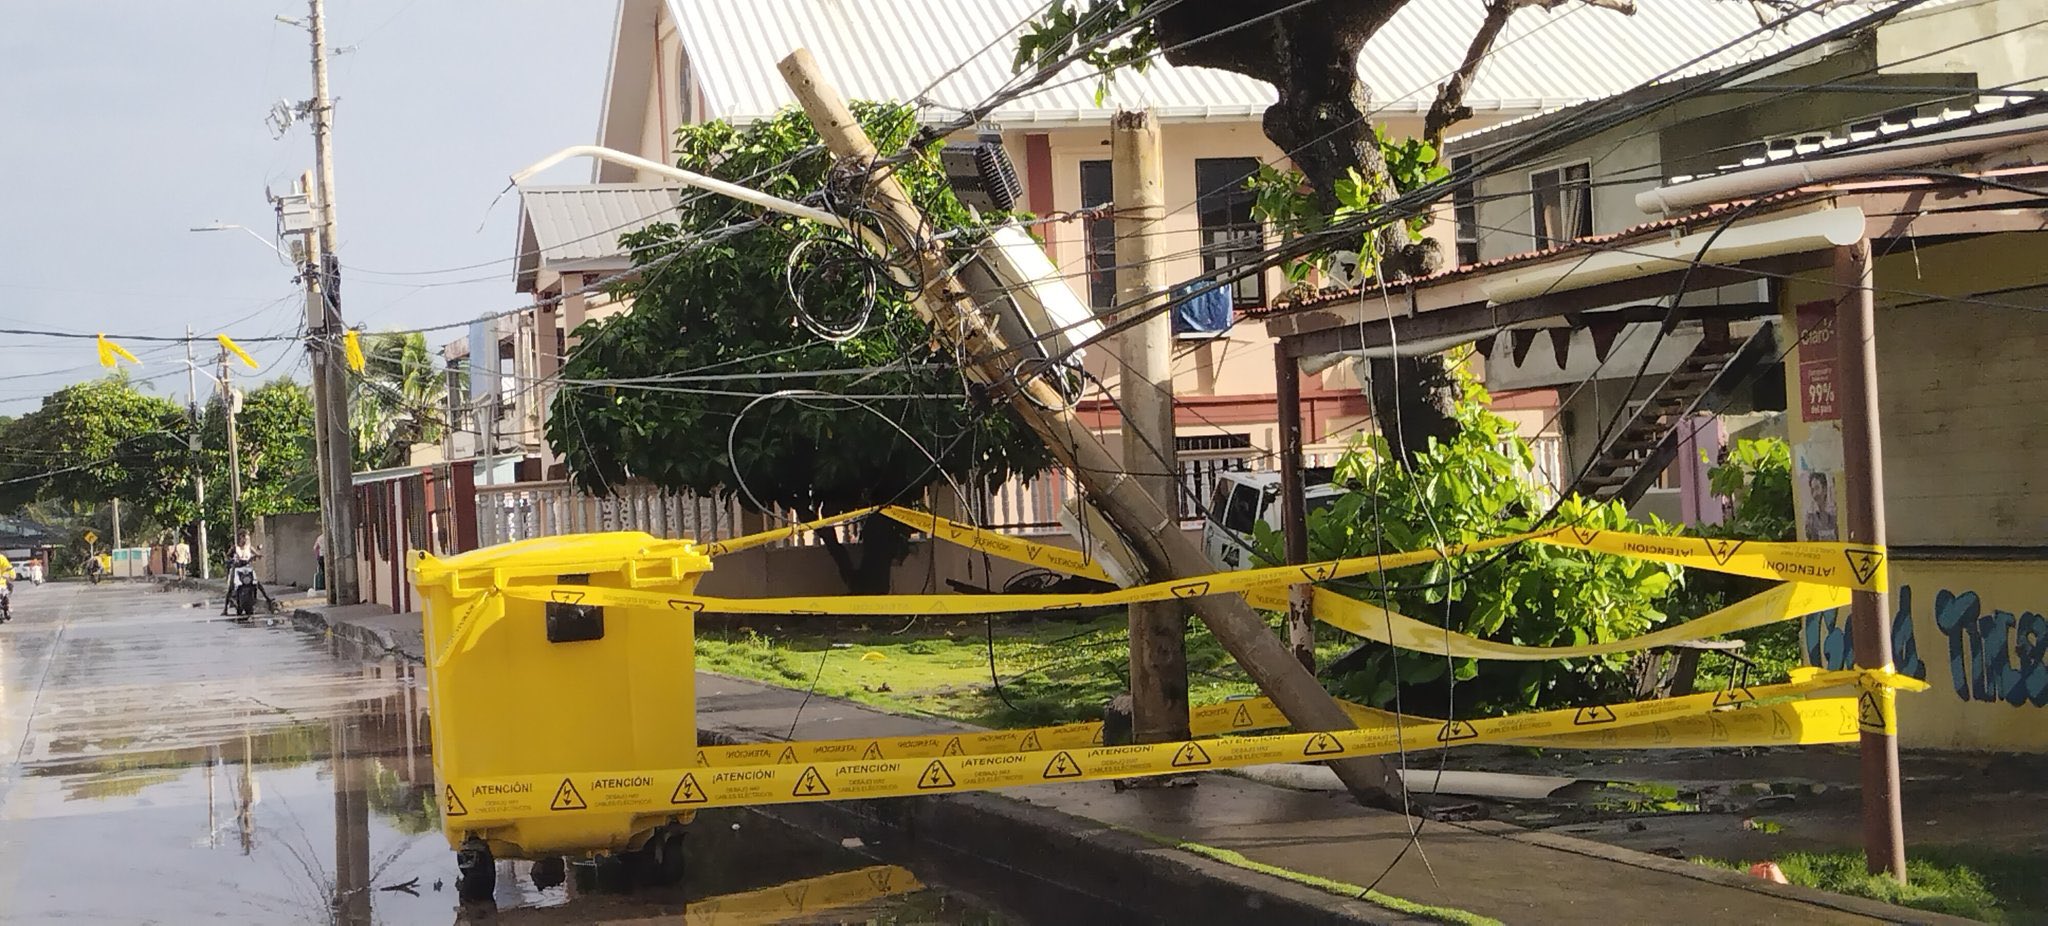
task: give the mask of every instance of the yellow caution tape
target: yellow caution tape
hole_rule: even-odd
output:
[[[1436,721],[1408,718],[1363,729],[1247,736],[1128,746],[1056,747],[1039,740],[1037,749],[1005,753],[847,759],[641,771],[468,777],[450,782],[443,800],[462,806],[467,825],[597,809],[608,812],[661,813],[729,806],[934,794],[1038,784],[1202,771],[1278,762],[1315,761],[1383,754],[1398,750],[1526,741],[1535,737],[1567,735],[1598,744],[1610,731],[1648,724],[1651,738],[1666,734],[1677,744],[1682,720],[1704,717],[1707,742],[1734,745],[1739,733],[1744,740],[1787,745],[1846,742],[1857,738],[1856,696],[1808,700],[1804,709],[1754,708],[1722,710],[1756,700],[1862,683],[1885,686],[1899,680],[1895,675],[1857,670],[1827,673],[1809,672],[1789,683],[1663,699],[1545,711],[1491,719]]]
[[[259,369],[259,364],[245,350],[225,334],[220,334],[216,337],[224,350],[238,358],[250,369]]]
[[[782,923],[806,914],[857,905],[879,898],[919,891],[924,888],[912,872],[899,866],[881,865],[794,881],[750,892],[722,895],[688,903],[682,920],[688,926],[749,926]]]
[[[1786,583],[1690,621],[1626,639],[1571,646],[1527,646],[1491,641],[1452,631],[1320,588],[1314,590],[1315,617],[1349,633],[1407,650],[1462,658],[1533,661],[1615,654],[1701,640],[1848,605],[1849,590],[1796,581]]]
[[[805,533],[864,517],[882,509],[878,506],[851,511],[806,522],[782,527],[708,544],[705,548],[705,555],[715,557],[789,539]]]
[[[1796,580],[1849,589],[1882,590],[1887,587],[1886,550],[1881,546],[1811,542],[1785,543],[1646,534],[1567,527],[1534,538],[1538,542],[1759,578]]]
[[[960,524],[931,514],[889,505],[880,511],[887,517],[943,540],[1016,562],[1043,567],[1074,575],[1092,578],[1107,582],[1112,581],[1099,562],[1080,551],[1058,546],[1031,542],[994,531]]]
[[[103,333],[96,336],[97,357],[100,364],[105,368],[112,369],[118,365],[118,358],[140,365],[140,361],[131,353],[120,345],[110,340]]]

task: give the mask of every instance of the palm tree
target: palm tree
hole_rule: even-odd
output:
[[[443,404],[447,382],[435,356],[420,333],[371,334],[364,339],[366,369],[354,378],[350,413],[355,463],[360,468],[384,468],[406,464],[412,445],[439,441],[446,426]]]

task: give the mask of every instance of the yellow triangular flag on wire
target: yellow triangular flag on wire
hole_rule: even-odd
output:
[[[366,368],[366,359],[361,348],[359,331],[350,328],[344,335],[345,360],[348,366],[352,371],[360,373]]]
[[[104,367],[112,369],[118,365],[118,357],[140,366],[140,361],[130,352],[101,333],[97,335],[97,349],[99,363]]]
[[[224,349],[238,358],[251,369],[258,369],[259,365],[247,352],[225,334],[220,334],[216,337]]]

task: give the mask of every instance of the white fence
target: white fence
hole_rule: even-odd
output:
[[[659,537],[711,541],[743,534],[742,508],[736,496],[708,497],[666,492],[645,484],[620,485],[610,497],[589,496],[564,481],[477,486],[479,544],[487,546],[529,538],[600,531],[641,531]],[[1079,490],[1070,475],[1057,468],[1028,483],[1014,480],[981,497],[973,517],[984,527],[1022,535],[1060,534],[1059,511]],[[1199,519],[1207,512],[1218,477],[1225,472],[1271,470],[1273,457],[1255,449],[1183,451],[1180,455],[1179,516],[1188,523]],[[1561,441],[1541,437],[1530,442],[1536,458],[1534,477],[1554,489],[1563,471]],[[1306,467],[1334,466],[1343,451],[1342,447],[1313,447],[1303,453]],[[799,519],[794,515],[779,512],[766,519],[765,527]],[[816,540],[801,536],[785,543],[808,546]]]

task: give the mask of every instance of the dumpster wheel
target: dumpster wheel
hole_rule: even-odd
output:
[[[495,889],[496,873],[493,855],[484,840],[473,836],[466,840],[456,854],[458,871],[457,890],[458,898],[464,903],[483,903],[492,900]]]
[[[627,854],[627,862],[633,872],[633,879],[637,884],[653,887],[673,886],[681,883],[685,873],[685,827],[678,823],[668,823],[656,828],[640,848]]]

